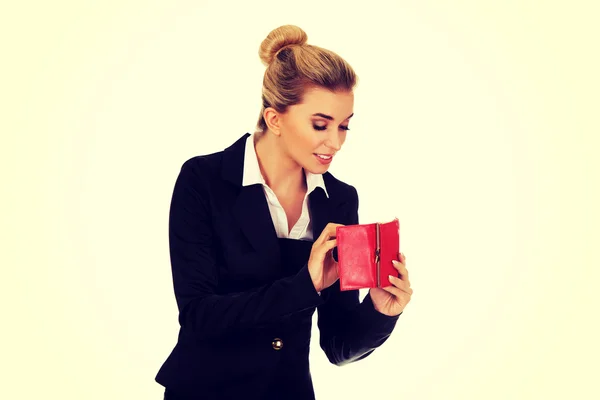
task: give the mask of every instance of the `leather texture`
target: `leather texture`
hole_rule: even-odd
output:
[[[391,286],[388,275],[399,276],[391,261],[399,259],[399,250],[400,246],[399,233],[399,221],[396,217],[393,221],[384,223],[358,224],[338,227],[336,231],[337,245],[337,254],[341,291]],[[376,253],[377,247],[377,230],[379,226],[379,255],[380,261],[378,281],[378,273]]]

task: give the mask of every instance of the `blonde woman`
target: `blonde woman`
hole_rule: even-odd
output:
[[[200,399],[315,399],[309,366],[309,351],[312,317],[317,309],[321,348],[333,365],[342,365],[364,359],[388,339],[412,294],[403,255],[399,255],[396,267],[400,277],[391,279],[393,286],[382,289],[371,289],[361,304],[358,291],[340,291],[337,264],[332,253],[336,245],[335,226],[358,223],[358,195],[354,187],[337,179],[327,170],[344,144],[353,112],[353,91],[357,78],[350,65],[334,52],[307,43],[307,34],[298,26],[286,25],[273,30],[261,44],[259,54],[267,68],[264,76],[262,104],[256,132],[245,134],[223,151],[191,158],[183,164],[174,186],[169,215],[169,242],[174,289],[179,311],[180,329],[177,344],[158,372],[155,380],[165,387],[165,400]]]

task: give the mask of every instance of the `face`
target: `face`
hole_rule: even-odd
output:
[[[354,95],[352,91],[334,92],[321,88],[311,88],[304,93],[303,103],[288,107],[286,112],[275,117],[276,134],[280,136],[280,143],[285,153],[296,163],[308,171],[317,174],[326,172],[335,155],[341,148],[345,141],[350,119],[353,113]]]

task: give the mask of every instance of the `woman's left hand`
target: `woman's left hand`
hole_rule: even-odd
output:
[[[411,288],[407,269],[406,268],[406,259],[403,253],[399,253],[399,261],[393,261],[394,266],[398,271],[401,277],[390,276],[389,280],[392,286],[377,288],[370,288],[370,296],[375,309],[381,313],[390,316],[396,316],[400,314],[409,302],[413,293]]]

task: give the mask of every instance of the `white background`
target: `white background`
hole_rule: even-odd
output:
[[[307,31],[309,43],[331,49],[349,61],[359,76],[353,120],[346,144],[329,171],[359,189],[361,223],[401,219],[401,250],[406,254],[414,295],[388,342],[367,359],[341,368],[329,364],[318,346],[318,330],[314,330],[311,360],[315,388],[318,399],[596,399],[599,347],[596,252],[598,248],[598,81],[597,10],[582,1],[385,1],[224,2],[92,1],[23,2],[0,6],[2,182],[2,286],[1,397],[8,399],[162,399],[163,389],[153,378],[175,343],[178,325],[169,264],[167,226],[170,197],[181,164],[192,156],[222,150],[254,127],[259,109],[263,69],[257,48],[270,30],[284,24],[295,24]]]

